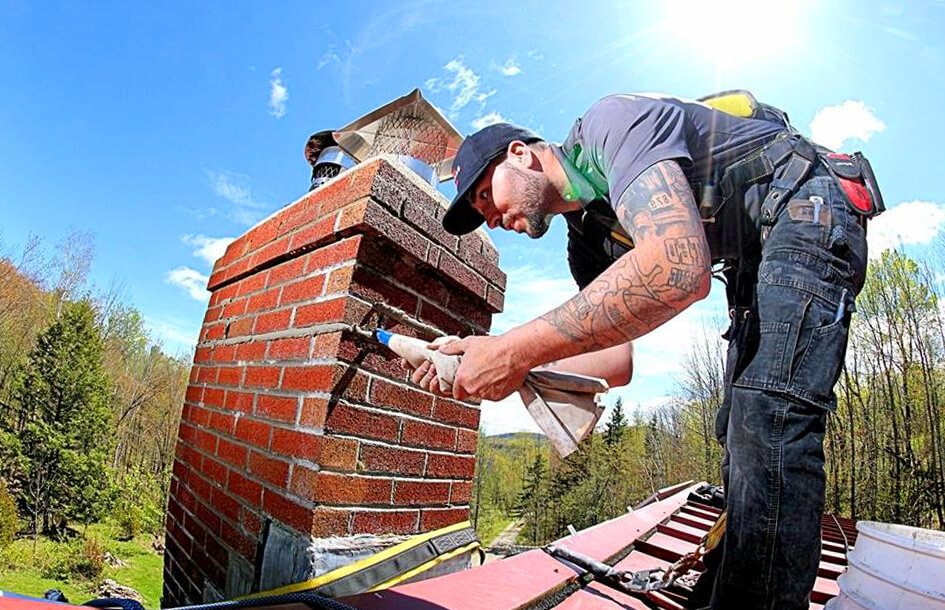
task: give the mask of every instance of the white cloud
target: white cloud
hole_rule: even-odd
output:
[[[252,225],[262,217],[262,210],[267,206],[255,199],[249,186],[249,180],[248,176],[225,170],[213,170],[207,169],[206,172],[211,188],[215,194],[234,204],[235,208],[229,212],[232,219],[241,224]]]
[[[809,126],[812,139],[822,145],[834,150],[840,150],[846,141],[852,139],[868,142],[875,133],[882,132],[887,126],[873,114],[873,109],[866,106],[863,101],[847,100],[840,105],[823,107],[818,111]]]
[[[161,317],[154,317],[147,314],[142,315],[150,337],[155,337],[167,353],[185,354],[193,351],[196,345],[200,329],[199,321],[190,320],[186,321],[175,319],[168,319]]]
[[[510,57],[504,65],[496,67],[504,76],[514,76],[520,74],[521,70],[514,59]]]
[[[229,237],[222,237],[218,238],[210,237],[200,234],[196,235],[186,234],[180,238],[184,243],[195,247],[193,255],[203,259],[212,267],[217,260],[224,254],[228,245],[233,242],[235,238]]]
[[[483,103],[490,97],[491,97],[497,93],[497,89],[492,89],[491,91],[478,94],[475,99],[478,103]]]
[[[516,432],[541,432],[537,425],[529,414],[519,394],[516,392],[499,402],[483,401],[481,407],[481,425],[486,435]]]
[[[269,106],[269,113],[276,118],[280,118],[285,115],[287,101],[289,97],[287,88],[281,78],[281,67],[275,69],[271,72]]]
[[[491,112],[472,121],[471,126],[477,131],[487,126],[497,123],[509,121],[497,112]]]
[[[927,245],[940,233],[945,225],[945,205],[932,202],[915,200],[910,202],[903,202],[886,210],[886,212],[870,221],[868,235],[868,247],[871,258],[877,257],[885,250],[898,248],[905,245]]]
[[[333,63],[336,64],[340,64],[341,60],[340,56],[332,50],[326,51],[326,52],[318,62],[316,70],[319,71],[325,66]]]
[[[526,262],[517,266],[507,268],[507,290],[504,311],[493,319],[493,334],[498,334],[535,318],[562,304],[577,293],[577,287],[570,275],[556,274],[554,265],[544,265],[538,266]]]
[[[444,90],[448,91],[455,96],[450,105],[450,113],[454,115],[467,105],[471,101],[477,98],[480,77],[470,68],[463,63],[463,59],[460,55],[443,66],[444,70],[453,74],[452,80],[437,78],[428,79],[425,83],[426,89],[432,93],[437,93]],[[486,97],[493,94],[489,93]]]
[[[528,57],[536,61],[541,61],[543,58],[543,54],[542,54],[535,50],[531,50],[527,52]]]
[[[166,283],[182,288],[187,291],[191,298],[203,302],[209,298],[210,294],[206,289],[209,278],[205,275],[194,269],[185,266],[181,266],[167,273],[165,277]]]

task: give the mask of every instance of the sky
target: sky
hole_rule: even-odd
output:
[[[233,238],[307,190],[310,170],[301,153],[310,132],[338,127],[417,87],[465,134],[502,119],[534,129],[550,141],[563,141],[573,121],[598,99],[612,93],[657,92],[692,98],[735,87],[751,90],[758,99],[786,110],[797,128],[820,143],[847,152],[861,150],[870,158],[889,208],[870,228],[871,256],[890,246],[923,257],[945,228],[945,191],[940,143],[945,141],[945,2],[795,2],[666,0],[655,2],[282,2],[30,2],[0,0],[0,243],[11,253],[34,234],[53,245],[74,230],[92,233],[96,248],[90,277],[97,286],[122,285],[128,299],[142,312],[153,338],[173,353],[187,353],[195,342],[208,297],[204,284],[214,261]],[[493,332],[501,332],[547,311],[576,292],[565,263],[565,224],[559,218],[541,240],[490,231],[509,279],[505,311],[494,319]],[[725,318],[724,291],[716,281],[711,296],[637,342],[634,381],[604,398],[645,411],[668,401],[692,343]],[[483,427],[489,433],[536,429],[518,401],[484,404]],[[451,198],[450,182],[440,190]]]

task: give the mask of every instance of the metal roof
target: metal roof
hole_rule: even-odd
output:
[[[681,594],[667,591],[649,593],[646,600],[624,594],[597,582],[586,583],[579,569],[555,559],[538,548],[506,559],[453,574],[341,599],[346,604],[366,610],[430,610],[439,609],[472,610],[510,610],[537,606],[565,610],[596,609],[650,609],[683,610]],[[632,571],[668,565],[696,548],[721,511],[688,498],[702,483],[685,483],[662,490],[629,513],[559,540],[556,544],[625,570]],[[819,608],[838,593],[837,578],[845,569],[847,553],[856,540],[855,523],[851,520],[827,515],[822,522],[822,557],[811,600],[811,608]]]

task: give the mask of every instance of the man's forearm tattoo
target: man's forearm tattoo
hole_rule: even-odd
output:
[[[702,290],[709,259],[702,226],[692,194],[684,175],[675,161],[656,163],[640,175],[624,193],[617,205],[618,218],[636,244],[636,248],[619,259],[579,294],[541,318],[569,340],[587,349],[597,349],[639,337],[669,319]]]

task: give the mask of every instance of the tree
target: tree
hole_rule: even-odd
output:
[[[100,517],[106,509],[109,491],[107,468],[112,436],[108,402],[109,390],[103,363],[103,347],[95,322],[94,309],[88,301],[63,304],[59,318],[38,337],[15,393],[19,425],[13,432],[4,435],[2,443],[6,460],[21,505],[30,519],[34,536],[40,528],[49,533],[61,532],[69,519],[89,523]]]
[[[604,437],[605,442],[608,447],[615,447],[619,445],[626,432],[628,421],[623,408],[622,398],[618,397],[613,408],[612,415],[605,428]]]

